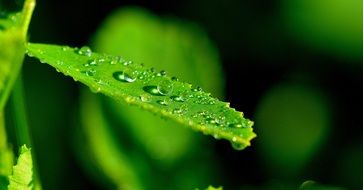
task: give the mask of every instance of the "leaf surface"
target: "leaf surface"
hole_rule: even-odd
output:
[[[13,167],[13,171],[11,176],[9,176],[9,183],[8,190],[32,190],[34,186],[33,185],[33,164],[32,159],[31,150],[24,145],[20,148],[20,155],[18,159],[17,164]]]
[[[90,87],[92,91],[102,93],[118,101],[134,105],[163,117],[172,119],[205,134],[231,141],[234,148],[240,150],[250,145],[250,140],[256,136],[251,129],[253,122],[243,117],[243,113],[229,107],[228,103],[222,102],[213,97],[208,93],[204,92],[199,88],[187,83],[179,81],[175,78],[167,76],[164,71],[157,72],[153,69],[144,67],[142,64],[138,64],[125,60],[121,57],[95,53],[91,51],[88,47],[74,48],[64,46],[29,43],[27,47],[28,55],[38,58],[41,62],[49,64],[57,69],[57,70]]]

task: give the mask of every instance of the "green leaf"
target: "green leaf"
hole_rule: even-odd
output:
[[[83,83],[90,87],[95,92],[100,92],[119,101],[138,106],[143,109],[148,110],[158,115],[175,120],[193,129],[215,137],[226,139],[232,142],[233,147],[240,150],[250,145],[250,140],[255,137],[251,127],[254,123],[247,119],[243,118],[243,113],[229,107],[229,103],[221,102],[214,98],[209,94],[204,92],[199,88],[193,87],[190,84],[178,81],[169,77],[163,72],[155,72],[154,69],[145,68],[143,65],[123,60],[123,57],[93,53],[89,48],[85,47],[79,49],[62,46],[30,43],[27,47],[29,56],[37,57],[42,62],[46,62],[64,74],[72,76],[74,79]]]
[[[3,109],[8,98],[9,94],[21,67],[25,52],[25,47],[26,35],[31,16],[35,5],[35,0],[26,0],[22,12],[17,13],[13,13],[0,16],[0,110]]]
[[[17,164],[13,167],[13,171],[11,176],[9,176],[9,183],[8,190],[32,190],[33,188],[33,166],[32,159],[31,150],[24,145],[20,148],[20,155],[18,159]]]
[[[121,55],[126,59],[135,58],[134,61],[144,63],[149,67],[162,68],[166,70],[170,75],[175,76],[184,81],[188,81],[201,87],[219,98],[223,97],[223,75],[221,66],[216,48],[208,38],[207,34],[193,23],[188,22],[166,17],[160,18],[156,16],[144,9],[135,7],[129,7],[115,10],[101,25],[93,39],[93,45],[96,51],[110,54]],[[194,132],[183,127],[178,127],[178,123],[156,117],[152,114],[143,110],[123,104],[118,104],[110,99],[105,103],[112,111],[112,119],[117,119],[124,129],[130,132],[130,136],[148,153],[149,157],[153,158],[160,167],[171,167],[191,153],[198,151],[199,139]],[[204,152],[207,147],[203,146]]]

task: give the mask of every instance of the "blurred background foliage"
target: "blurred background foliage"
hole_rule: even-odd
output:
[[[255,129],[258,136],[246,150],[234,151],[227,141],[221,141],[192,132],[176,124],[112,101],[105,97],[81,90],[78,84],[47,66],[27,58],[23,70],[29,123],[32,128],[35,150],[44,189],[97,189],[121,187],[125,189],[192,189],[223,185],[225,189],[298,189],[301,183],[309,179],[331,186],[360,189],[363,181],[363,140],[361,113],[363,90],[362,80],[363,58],[363,2],[355,0],[275,0],[257,1],[235,0],[218,1],[188,0],[180,1],[106,0],[102,1],[38,0],[29,33],[30,41],[81,46],[87,44],[97,51],[118,54],[159,70],[165,70],[183,80],[199,85],[217,97],[222,98],[255,122]],[[303,189],[317,189],[306,183]],[[13,4],[1,0],[3,7]]]

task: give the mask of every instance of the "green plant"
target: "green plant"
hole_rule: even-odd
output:
[[[8,144],[5,131],[4,114],[5,105],[12,90],[13,92],[12,103],[16,126],[15,132],[18,137],[17,144],[32,147],[24,112],[22,96],[22,85],[21,78],[15,83],[22,64],[25,53],[40,60],[40,62],[47,63],[59,71],[88,86],[94,92],[104,94],[119,102],[133,105],[153,113],[158,116],[173,120],[196,131],[212,136],[217,139],[225,139],[230,141],[234,149],[241,150],[250,145],[250,140],[256,137],[251,128],[254,123],[244,118],[242,113],[230,108],[228,103],[221,102],[208,93],[204,92],[201,88],[178,80],[178,78],[168,76],[165,71],[156,72],[155,69],[146,67],[141,64],[131,62],[119,56],[95,53],[85,46],[81,48],[44,44],[27,43],[27,31],[33,9],[35,5],[35,0],[26,0],[22,12],[5,14],[0,17],[0,104],[1,115],[0,138],[0,163],[1,189],[40,189],[40,183],[35,166],[32,173],[33,164],[30,155],[30,150],[25,146],[21,148],[18,163],[12,170],[13,154]],[[128,168],[119,164],[120,160],[127,162],[123,155],[117,154],[116,148],[111,146],[114,142],[108,141],[109,135],[101,126],[109,125],[102,116],[100,104],[84,91],[81,107],[81,122],[85,126],[88,137],[101,139],[97,143],[86,145],[95,155],[108,157],[106,163],[96,159],[99,169],[113,182],[116,187],[126,189],[142,189],[139,185],[132,168]],[[126,182],[117,182],[118,174],[130,180]],[[102,155],[106,151],[110,156]],[[113,160],[113,156],[117,157],[117,161]],[[96,152],[102,149],[102,153]]]

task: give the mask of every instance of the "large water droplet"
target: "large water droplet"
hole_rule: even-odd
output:
[[[79,55],[83,55],[89,57],[92,55],[92,50],[87,46],[83,46],[81,49],[77,50],[77,52]]]
[[[171,81],[166,79],[161,81],[160,81],[158,85],[157,84],[157,88],[160,94],[163,95],[167,95],[171,93],[173,89],[173,85]]]
[[[135,81],[137,79],[133,77],[126,73],[122,71],[117,71],[113,73],[113,77],[117,80],[122,82],[126,82],[131,83]]]

